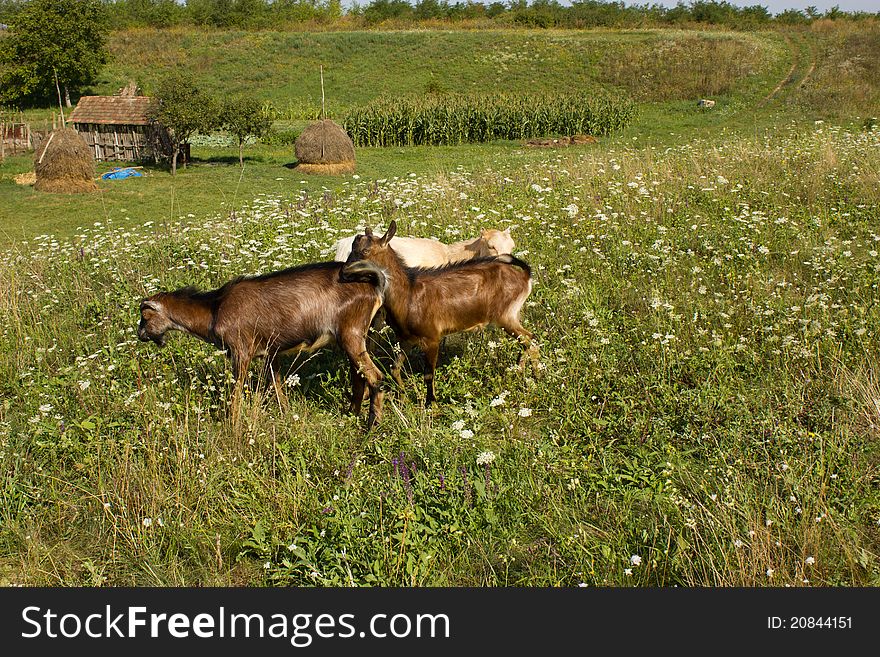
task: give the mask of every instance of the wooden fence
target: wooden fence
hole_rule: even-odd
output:
[[[0,160],[4,159],[7,155],[15,155],[21,153],[28,152],[33,150],[33,139],[31,131],[30,124],[23,122],[4,120],[0,117]]]

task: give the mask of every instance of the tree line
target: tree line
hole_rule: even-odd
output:
[[[281,27],[311,22],[329,24],[345,19],[346,25],[368,27],[385,23],[431,21],[451,22],[482,21],[503,25],[570,28],[671,26],[697,23],[742,28],[774,23],[789,24],[806,23],[821,18],[859,18],[880,16],[880,12],[844,12],[837,7],[821,12],[812,6],[804,10],[790,9],[774,15],[762,4],[738,7],[725,0],[694,0],[667,7],[657,4],[626,5],[622,2],[606,2],[599,0],[574,0],[568,7],[555,0],[462,1],[438,0],[377,0],[344,8],[340,0],[178,0],[98,0],[104,17],[113,28],[189,26],[260,29]],[[32,0],[0,0],[0,24],[15,26],[17,16]]]

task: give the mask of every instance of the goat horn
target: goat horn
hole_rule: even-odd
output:
[[[396,233],[397,225],[395,220],[392,220],[385,234],[381,239],[383,245],[387,245]]]

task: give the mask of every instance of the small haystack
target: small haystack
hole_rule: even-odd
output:
[[[298,161],[296,170],[306,173],[312,173],[329,175],[353,172],[355,168],[355,160],[354,147],[351,139],[339,125],[328,119],[323,119],[307,127],[295,142],[295,154]]]
[[[95,174],[94,161],[90,148],[73,128],[61,128],[51,133],[35,152],[35,172],[36,176],[35,189],[47,192],[70,193],[92,192],[98,189],[94,181]]]
[[[579,135],[567,136],[556,138],[540,138],[530,139],[525,142],[525,146],[530,147],[565,147],[573,145],[581,145],[597,143],[597,139],[591,135]]]
[[[15,175],[13,179],[16,184],[24,186],[32,186],[36,181],[36,174],[33,172],[26,172],[19,174]]]

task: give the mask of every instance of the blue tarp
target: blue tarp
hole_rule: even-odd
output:
[[[102,179],[122,179],[130,177],[142,177],[143,174],[135,170],[131,167],[117,167],[101,176]]]

